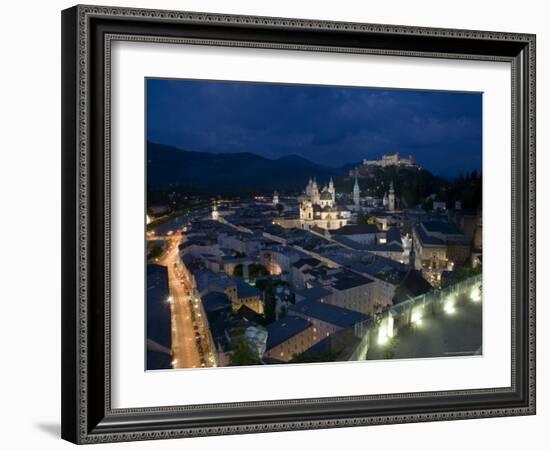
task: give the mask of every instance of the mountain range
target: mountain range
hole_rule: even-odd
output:
[[[283,191],[288,190],[303,189],[309,177],[316,177],[319,183],[325,183],[332,177],[346,175],[350,168],[358,164],[347,164],[339,168],[326,167],[294,154],[285,155],[277,159],[269,159],[250,152],[219,154],[184,150],[177,147],[147,142],[147,180],[149,188],[153,190],[161,190],[178,187],[215,193],[224,192],[265,192],[277,189]]]

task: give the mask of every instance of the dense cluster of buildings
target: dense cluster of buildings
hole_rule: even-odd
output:
[[[325,257],[311,255],[338,244],[304,230],[291,230],[270,224],[266,216],[266,232],[244,231],[240,215],[236,213],[220,221],[198,218],[188,224],[184,242],[179,247],[186,283],[190,287],[192,300],[200,307],[201,314],[207,318],[208,337],[216,365],[231,365],[232,340],[251,327],[263,326],[267,331],[264,356],[267,362],[288,362],[334,334],[354,326],[357,322],[364,321],[379,307],[373,296],[375,279],[355,272]],[[270,295],[258,287],[267,281],[285,288],[288,292],[285,298]],[[273,302],[274,314],[267,316],[267,302]],[[247,210],[256,209],[261,213],[264,205],[248,205]],[[308,234],[309,240],[294,235],[293,231]],[[260,274],[256,267],[264,268]]]
[[[349,196],[347,193],[337,193],[332,178],[326,186],[320,188],[315,178],[310,178],[302,194],[293,199],[297,202],[298,210],[293,212],[293,208],[287,208],[286,214],[275,218],[273,222],[285,228],[299,228],[306,229],[321,228],[327,230],[337,230],[353,222],[353,218],[362,212],[372,210],[374,206],[379,212],[394,213],[397,209],[397,199],[392,181],[382,199],[366,196],[362,196],[358,181],[357,170],[354,174],[355,180],[353,189]],[[284,206],[276,190],[273,196],[273,205]],[[218,219],[218,210],[214,209],[212,218]]]
[[[332,179],[322,188],[312,177],[300,195],[285,195],[275,192],[272,198],[249,198],[213,203],[211,210],[201,210],[189,215],[179,248],[179,255],[190,300],[204,317],[213,366],[232,365],[235,337],[254,335],[253,346],[262,363],[286,363],[314,354],[330,353],[345,359],[357,342],[354,333],[355,327],[393,306],[437,288],[460,267],[481,264],[481,213],[456,209],[434,215],[419,209],[401,210],[396,209],[396,193],[392,182],[383,198],[374,200],[361,195],[356,177],[353,192],[338,195]],[[364,161],[364,165],[401,165],[417,167],[414,158],[401,158],[397,155],[385,155],[380,162]],[[159,291],[152,298],[166,296],[161,270],[151,265],[151,289]],[[157,340],[151,346],[158,354],[165,355],[170,342],[153,328],[151,336]],[[368,223],[357,221],[365,212],[372,220]],[[152,305],[152,311],[159,317],[166,314]]]

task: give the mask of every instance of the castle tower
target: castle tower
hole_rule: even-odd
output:
[[[359,207],[360,201],[360,189],[358,184],[357,173],[355,176],[355,183],[353,189],[353,201],[356,207]]]
[[[390,185],[390,188],[388,198],[388,206],[390,211],[394,211],[395,209],[395,194],[393,184],[393,180]]]
[[[279,199],[279,195],[277,191],[275,189],[273,197],[273,205],[276,205],[280,203]]]
[[[211,214],[212,220],[217,221],[219,220],[219,211],[218,211],[216,202],[214,202],[212,207],[212,211]]]

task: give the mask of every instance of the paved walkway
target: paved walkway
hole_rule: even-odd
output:
[[[397,341],[395,348],[394,359],[433,357],[474,355],[482,346],[482,302],[476,303],[467,300],[463,303],[457,304],[454,314],[450,315],[444,313],[436,316],[431,315],[423,317],[421,325],[400,329],[396,337]],[[384,359],[385,347],[374,342],[368,350],[367,360]]]

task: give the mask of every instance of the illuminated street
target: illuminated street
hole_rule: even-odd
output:
[[[172,347],[173,359],[172,364],[174,368],[192,368],[201,366],[201,360],[198,347],[195,338],[194,323],[192,319],[191,307],[189,301],[188,289],[182,281],[180,264],[178,246],[181,241],[179,233],[174,233],[169,239],[166,251],[162,256],[158,258],[160,264],[164,265],[168,268],[169,285],[171,297],[171,307]],[[195,321],[201,323],[197,323],[199,330],[204,330],[201,319],[195,315]],[[204,336],[201,340],[202,343],[206,342]]]

